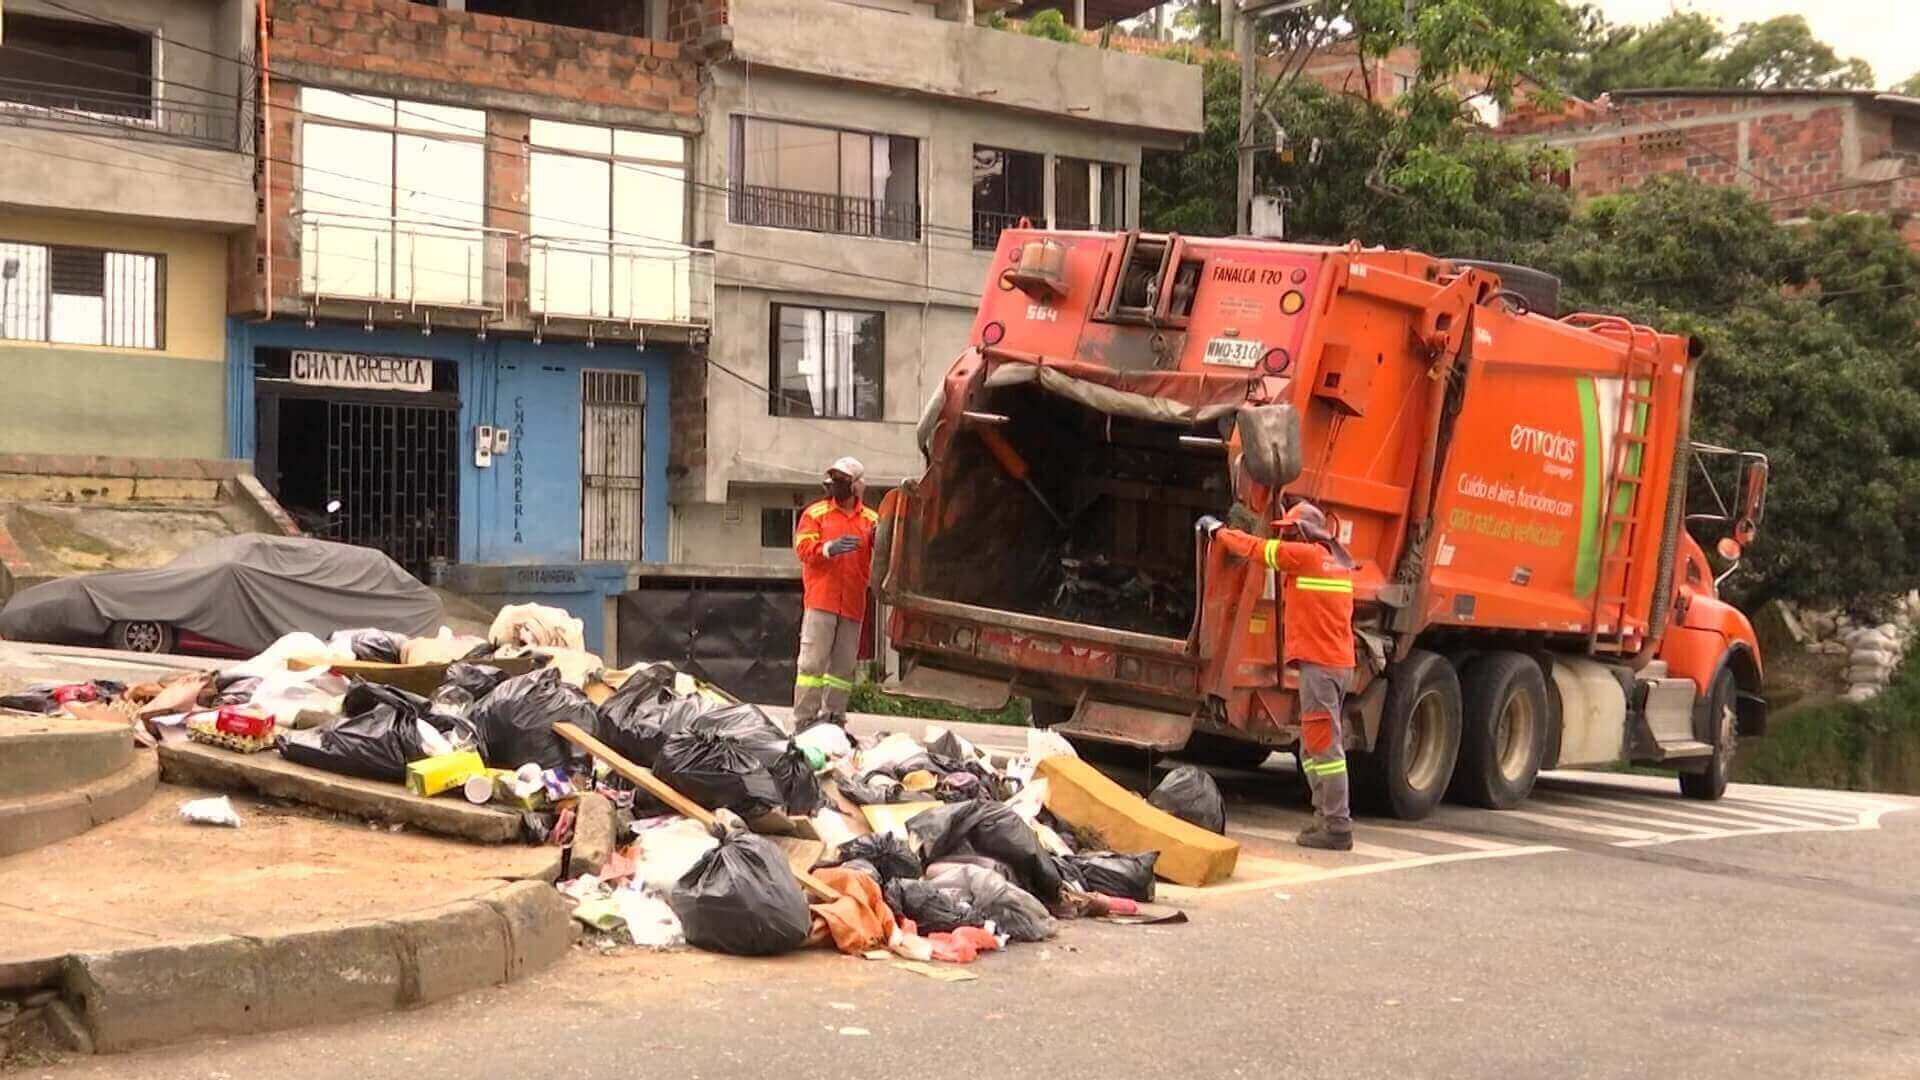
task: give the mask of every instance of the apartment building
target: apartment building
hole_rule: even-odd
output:
[[[913,428],[935,385],[964,347],[999,232],[1023,219],[1066,229],[1135,228],[1142,149],[1175,149],[1201,128],[1201,72],[1197,67],[1087,44],[1064,44],[974,24],[969,4],[912,0],[736,0],[729,4],[683,0],[668,17],[707,66],[701,109],[704,132],[693,159],[694,236],[713,251],[717,311],[705,361],[675,371],[672,560],[682,564],[790,566],[793,515],[818,495],[821,470],[838,455],[855,454],[868,468],[871,497],[921,470]],[[1089,23],[1138,15],[1151,5],[1103,3],[1082,11]]]
[[[8,0],[0,46],[0,363],[8,391],[0,452],[216,459],[225,455],[228,240],[254,223],[251,51],[257,14],[252,0]]]

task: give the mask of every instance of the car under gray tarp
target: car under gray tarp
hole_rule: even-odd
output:
[[[154,621],[242,649],[260,652],[286,633],[304,631],[323,637],[339,629],[377,628],[412,635],[433,634],[445,618],[440,597],[379,550],[313,539],[247,534],[221,539],[186,551],[165,566],[144,570],[113,571],[51,581],[18,591],[0,612],[0,638],[67,644],[88,644],[103,638],[115,622]]]

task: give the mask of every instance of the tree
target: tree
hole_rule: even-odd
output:
[[[1920,97],[1920,71],[1916,71],[1914,75],[1905,81],[1894,86],[1890,92],[1907,96]]]
[[[1568,91],[1586,99],[1616,90],[1678,88],[1790,88],[1835,89],[1873,86],[1871,67],[1859,59],[1842,59],[1813,33],[1802,16],[1783,16],[1760,23],[1744,23],[1728,35],[1713,18],[1692,12],[1676,12],[1647,26],[1619,26],[1608,23],[1591,4],[1567,10],[1572,31],[1561,56],[1546,62],[1541,71]]]
[[[1832,89],[1870,88],[1875,84],[1871,67],[1860,58],[1840,59],[1831,47],[1815,37],[1803,16],[1789,14],[1760,23],[1744,23],[1728,40],[1726,48],[1714,64],[1719,86],[1761,89],[1790,88]]]
[[[1024,34],[1063,43],[1079,43],[1079,38],[1075,32],[1066,22],[1061,12],[1056,9],[1044,9],[1035,13],[1024,25]]]

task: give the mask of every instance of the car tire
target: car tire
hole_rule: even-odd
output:
[[[1715,751],[1701,770],[1679,773],[1679,787],[1685,797],[1705,801],[1719,800],[1726,792],[1737,741],[1736,705],[1737,686],[1731,669],[1723,663],[1711,682],[1703,714],[1695,719],[1699,737],[1714,744]]]
[[[1489,809],[1512,809],[1530,795],[1540,768],[1549,720],[1549,704],[1544,675],[1535,659],[1518,652],[1493,652],[1477,658],[1462,672],[1463,710],[1460,752],[1448,794],[1453,800]]]
[[[165,623],[151,620],[116,621],[109,629],[108,640],[113,648],[127,652],[155,654],[172,652],[177,640],[173,627]]]
[[[1459,752],[1462,708],[1460,681],[1444,656],[1416,649],[1387,671],[1388,689],[1377,740],[1371,751],[1353,754],[1350,766],[1356,792],[1368,807],[1403,820],[1419,820],[1428,816],[1447,790]]]

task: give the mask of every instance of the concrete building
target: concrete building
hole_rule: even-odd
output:
[[[794,513],[818,496],[821,469],[838,454],[854,454],[867,464],[871,497],[921,470],[913,428],[934,386],[965,346],[999,230],[1024,218],[1062,228],[1120,229],[1137,226],[1141,149],[1177,147],[1201,129],[1201,70],[1195,66],[973,25],[963,4],[894,0],[857,4],[823,0],[736,0],[731,5],[683,0],[669,17],[708,64],[700,107],[705,131],[694,160],[694,237],[715,252],[716,313],[708,356],[675,371],[672,559],[675,563],[790,566]],[[1104,17],[1138,15],[1148,4],[1096,7]]]
[[[254,461],[257,476],[292,514],[323,534],[381,548],[417,574],[498,599],[541,596],[588,618],[590,643],[599,644],[604,597],[624,591],[628,564],[667,558],[668,377],[675,357],[705,338],[713,300],[709,257],[688,245],[687,175],[700,125],[697,68],[663,33],[665,9],[649,3],[537,3],[532,0],[271,0],[258,221],[234,253],[236,272],[227,331],[227,453]]]
[[[1580,196],[1589,197],[1630,189],[1657,175],[1682,174],[1715,185],[1746,187],[1783,222],[1804,218],[1812,209],[1889,214],[1915,247],[1920,247],[1920,99],[1870,91],[1752,90],[1679,90],[1617,91],[1589,107],[1554,113],[1534,112],[1509,116],[1499,134],[1566,148],[1573,158],[1571,185]]]
[[[252,0],[87,0],[80,4],[11,0],[5,6],[0,58],[0,369],[6,373],[6,421],[0,425],[0,453],[218,459],[226,452],[226,309],[229,238],[254,223],[252,88],[249,69],[256,13]]]

